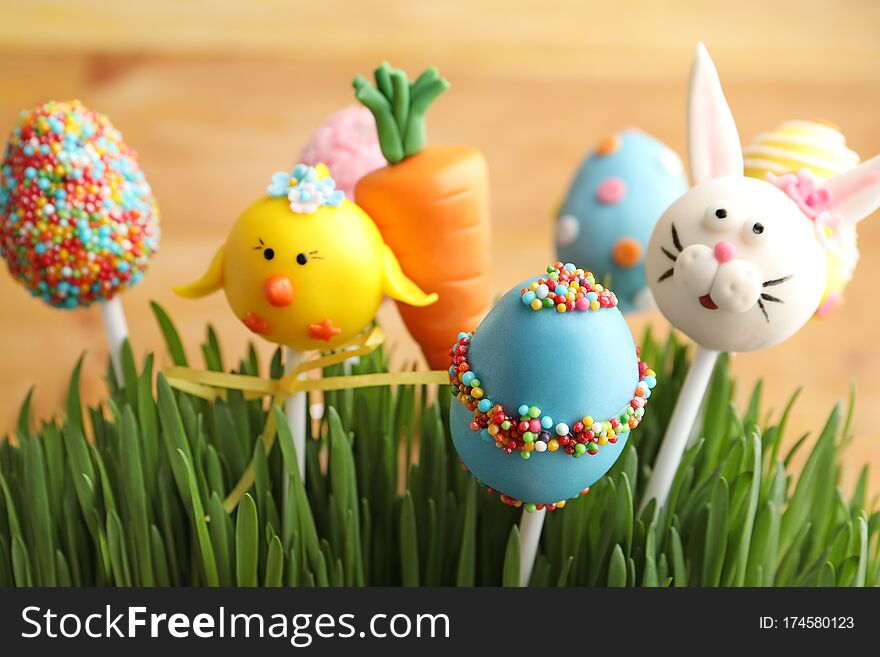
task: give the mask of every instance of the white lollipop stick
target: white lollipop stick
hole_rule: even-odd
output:
[[[697,345],[693,362],[687,374],[661,444],[656,462],[640,505],[641,512],[652,498],[658,500],[655,512],[666,503],[672,483],[700,408],[716,362],[720,353]]]
[[[128,337],[128,327],[121,303],[118,296],[100,303],[101,314],[108,341],[111,360],[117,382],[120,386],[124,384],[121,362],[121,351],[123,343]]]
[[[546,508],[531,512],[523,511],[519,527],[520,537],[520,587],[526,587],[530,580],[533,569],[543,525],[546,514]]]
[[[289,396],[285,402],[284,409],[290,431],[292,436],[296,454],[298,468],[301,480],[305,483],[306,435],[306,424],[307,420],[306,413],[306,391],[301,391]],[[304,359],[304,353],[285,346],[285,374],[291,373]]]

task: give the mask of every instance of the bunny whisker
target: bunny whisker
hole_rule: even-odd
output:
[[[763,292],[760,296],[762,300],[770,302],[779,303],[784,303],[783,299],[764,293]]]
[[[779,278],[770,280],[763,282],[762,287],[766,287],[775,286],[785,282],[793,277],[789,275]]]
[[[769,317],[765,306],[762,300],[759,299],[757,303],[764,316],[767,323],[769,323]]]
[[[677,256],[674,255],[664,247],[661,247],[661,251],[671,260],[674,262],[677,260]]]
[[[674,274],[674,268],[670,268],[661,275],[658,279],[658,283],[663,281],[673,276]]]
[[[671,233],[674,245],[678,252],[681,252],[683,249],[677,230],[674,223],[671,223]]]

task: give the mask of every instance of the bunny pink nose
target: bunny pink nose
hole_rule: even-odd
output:
[[[714,249],[714,255],[719,264],[723,264],[735,258],[736,254],[736,250],[734,246],[730,241],[722,240],[715,244]]]

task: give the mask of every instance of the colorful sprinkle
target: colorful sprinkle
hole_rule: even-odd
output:
[[[501,404],[489,400],[484,385],[473,372],[467,355],[472,334],[460,333],[457,341],[450,350],[451,364],[449,371],[452,395],[474,413],[470,428],[484,437],[483,430],[507,455],[517,451],[522,459],[530,459],[533,453],[555,452],[562,448],[569,456],[578,457],[586,453],[593,455],[599,452],[599,446],[617,443],[619,433],[625,433],[638,426],[644,414],[644,407],[652,389],[656,384],[656,374],[642,360],[638,361],[639,379],[631,401],[616,416],[602,422],[588,415],[570,425],[564,422],[555,423],[551,417],[543,414],[538,405],[522,404],[518,406],[516,415],[510,415]],[[601,298],[603,289],[598,292],[597,298]]]
[[[491,487],[485,484],[475,477],[478,484],[484,488],[489,495],[494,495],[498,493],[500,502],[518,508],[522,507],[526,512],[532,512],[542,510],[554,511],[565,507],[567,500],[561,500],[557,502],[549,504],[540,504],[524,503],[521,501],[497,491]],[[576,499],[580,496],[588,494],[590,489],[588,486],[570,499]],[[464,472],[470,472],[465,464],[459,460],[459,464]],[[536,444],[534,451],[542,451]],[[552,447],[547,447],[546,449],[552,449]]]
[[[85,307],[96,301],[106,301],[140,281],[157,249],[160,235],[158,209],[150,187],[138,165],[136,153],[125,144],[122,137],[105,116],[88,110],[81,103],[52,101],[23,112],[6,143],[0,177],[0,254],[6,261],[11,274],[33,294],[54,307],[68,308]]]
[[[594,275],[576,267],[571,263],[558,262],[547,267],[546,278],[539,279],[520,291],[523,304],[537,311],[547,308],[555,308],[560,313],[571,311],[584,312],[588,310],[616,307],[618,302],[613,292],[597,283]]]

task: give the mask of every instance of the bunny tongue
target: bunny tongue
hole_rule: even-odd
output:
[[[712,299],[710,294],[706,294],[700,297],[699,296],[699,301],[702,306],[707,309],[712,310],[718,309],[717,305]]]

